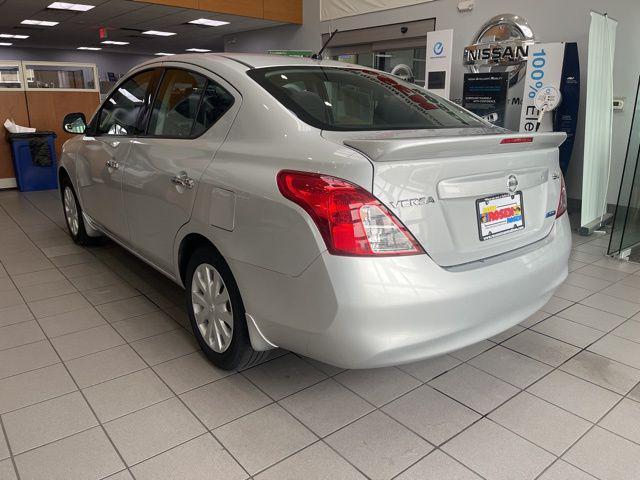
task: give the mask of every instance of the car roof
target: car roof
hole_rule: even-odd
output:
[[[297,57],[291,57],[283,55],[267,54],[237,53],[219,52],[221,53],[210,53],[182,54],[156,58],[148,61],[136,67],[145,66],[162,63],[171,62],[181,62],[204,66],[208,66],[215,64],[224,63],[229,66],[242,67],[243,70],[256,68],[282,66],[330,66],[348,68],[363,68],[357,65],[348,64],[331,60],[318,60],[309,58]]]
[[[267,54],[235,53],[225,53],[219,54],[225,57],[255,68],[278,66],[286,66],[299,65],[316,66],[320,65],[331,66],[348,66],[347,64],[331,60],[320,60],[302,57],[295,57],[283,55]]]

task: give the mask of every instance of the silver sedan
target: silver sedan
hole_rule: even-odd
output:
[[[558,164],[558,148],[566,136],[558,133],[517,134],[497,128],[458,106],[387,73],[337,62],[245,54],[202,54],[157,59],[138,66],[122,79],[88,122],[81,113],[66,115],[63,128],[78,135],[65,143],[59,169],[61,196],[70,234],[77,243],[87,244],[104,234],[185,288],[192,328],[204,352],[218,367],[240,369],[257,361],[268,350],[278,346],[335,365],[352,368],[376,367],[411,362],[455,350],[499,333],[522,321],[545,304],[566,277],[571,240],[564,183]]]

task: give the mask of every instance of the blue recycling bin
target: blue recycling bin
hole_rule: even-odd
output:
[[[57,174],[57,163],[55,147],[56,133],[47,131],[28,133],[9,133],[8,137],[10,142],[17,185],[20,191],[29,191],[54,189],[58,187]]]

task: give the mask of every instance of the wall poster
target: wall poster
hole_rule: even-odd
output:
[[[506,72],[487,72],[483,73],[466,73],[464,76],[463,99],[463,107],[484,118],[497,126],[505,127],[505,123],[507,96],[509,85],[509,74]]]

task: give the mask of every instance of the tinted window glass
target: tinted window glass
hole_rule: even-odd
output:
[[[155,101],[148,129],[148,134],[154,136],[189,137],[200,105],[200,100],[206,84],[206,78],[201,75],[183,70],[168,69],[165,73],[160,90]]]
[[[371,70],[329,67],[277,67],[249,70],[248,74],[302,120],[318,128],[329,130],[379,130],[451,128],[488,126],[481,119],[449,101],[428,93],[425,89],[394,76]]]
[[[118,135],[129,136],[141,133],[138,128],[138,119],[145,106],[149,102],[148,94],[150,87],[157,72],[151,69],[136,75],[122,83],[112,94],[104,104],[99,114],[96,134]]]
[[[211,126],[230,108],[234,101],[234,97],[219,85],[213,81],[209,80],[199,109],[196,121],[194,125],[192,134],[195,136],[199,135],[205,131]]]

